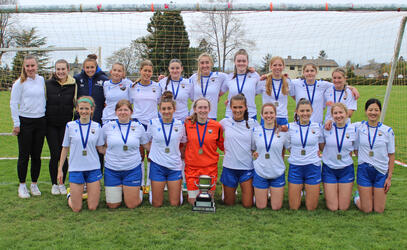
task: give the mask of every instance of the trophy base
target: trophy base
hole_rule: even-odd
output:
[[[192,206],[192,211],[207,212],[215,212],[216,208],[215,207],[215,203],[211,201],[196,201],[193,207]]]

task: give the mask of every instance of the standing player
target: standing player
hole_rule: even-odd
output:
[[[69,169],[70,193],[68,193],[68,203],[74,213],[82,210],[82,197],[85,183],[87,186],[87,190],[88,196],[87,201],[89,210],[95,210],[99,204],[100,192],[100,179],[102,178],[101,167],[98,156],[97,148],[103,152],[103,138],[100,124],[91,120],[92,115],[95,109],[94,99],[89,96],[84,96],[78,99],[76,107],[80,117],[78,120],[67,123],[63,142],[58,171],[58,181],[62,184],[63,174],[62,168],[69,151]]]
[[[323,142],[323,134],[321,125],[310,120],[313,111],[310,100],[302,99],[297,102],[295,117],[295,122],[289,123],[288,129],[290,154],[288,159],[289,165],[288,181],[289,183],[288,192],[290,209],[298,210],[301,204],[301,192],[305,184],[306,194],[305,200],[307,210],[314,210],[317,208],[320,191],[321,173],[321,160],[319,156],[319,144]]]
[[[114,63],[110,71],[110,80],[103,82],[103,91],[105,99],[105,106],[103,110],[102,116],[102,120],[103,124],[105,124],[110,121],[113,121],[117,119],[115,112],[116,105],[118,101],[124,99],[129,100],[129,89],[132,83],[132,82],[125,77],[125,69],[123,64],[119,63]]]
[[[374,211],[380,213],[384,212],[386,200],[386,195],[390,189],[391,185],[391,180],[394,168],[395,152],[395,139],[393,129],[379,122],[381,113],[381,104],[379,100],[371,98],[365,103],[365,109],[367,121],[356,123],[357,131],[355,150],[358,156],[357,182],[358,186],[359,194],[356,194],[355,203],[360,210],[366,213]]]
[[[142,200],[142,192],[140,192],[140,187],[142,183],[142,168],[144,165],[141,158],[139,149],[140,145],[148,149],[148,139],[144,128],[139,122],[131,121],[132,108],[131,103],[124,99],[117,102],[115,111],[118,120],[108,122],[103,127],[103,135],[105,143],[107,146],[105,157],[105,181],[106,203],[109,208],[116,208],[120,206],[124,195],[124,202],[128,208],[134,208],[141,204]]]
[[[55,195],[68,193],[63,183],[65,183],[65,179],[64,177],[62,184],[58,185],[57,179],[58,169],[58,163],[61,153],[66,124],[73,119],[73,110],[75,105],[76,99],[77,86],[74,78],[69,75],[69,65],[67,61],[62,59],[56,61],[55,66],[55,72],[50,79],[45,82],[46,88],[46,108],[47,130],[47,135],[46,135],[51,157],[49,163],[49,169],[52,185],[51,193]],[[63,172],[65,177],[68,169],[68,163],[66,160],[63,165]]]
[[[223,184],[223,200],[226,205],[234,205],[236,197],[236,189],[240,182],[242,194],[242,205],[247,208],[251,207],[253,204],[253,190],[252,181],[254,170],[252,158],[252,150],[254,150],[254,145],[252,145],[253,128],[258,126],[257,122],[253,119],[249,117],[248,109],[246,103],[246,99],[243,94],[239,94],[232,97],[229,104],[232,112],[232,117],[222,119],[220,122],[225,132],[225,140],[224,145],[225,151],[225,155],[223,163],[223,169],[221,177],[221,181]]]
[[[210,193],[213,196],[216,189],[215,183],[216,185],[218,174],[218,166],[219,154],[216,149],[224,150],[224,146],[223,131],[222,127],[219,123],[208,117],[210,113],[211,107],[210,101],[204,98],[200,98],[194,101],[193,108],[194,112],[191,120],[186,121],[185,126],[187,138],[187,141],[185,153],[185,172],[188,194],[188,202],[193,205],[199,192],[197,185],[200,175],[207,175],[212,177],[212,184],[215,185],[211,188]]]
[[[255,172],[254,170],[253,184],[255,193],[256,207],[260,209],[263,209],[267,207],[267,200],[268,192],[269,190],[271,195],[270,200],[271,206],[273,210],[278,210],[282,207],[284,195],[285,178],[284,149],[285,144],[287,144],[288,137],[287,133],[278,131],[278,125],[276,119],[277,110],[273,103],[265,103],[262,107],[261,112],[262,118],[264,121],[264,125],[255,127],[254,130],[252,139],[256,152],[252,153],[255,159],[253,163]]]
[[[252,73],[250,72],[248,67],[249,59],[246,50],[241,49],[236,52],[234,59],[234,63],[235,63],[233,75],[229,75],[228,80],[224,82],[221,91],[225,93],[225,92],[229,91],[228,96],[228,101],[229,103],[232,97],[238,94],[243,94],[247,101],[247,105],[248,109],[249,117],[256,120],[257,118],[257,112],[255,100],[255,96],[261,92],[261,87],[259,83],[260,77],[256,72]],[[232,117],[232,113],[231,106],[227,104],[225,117]]]
[[[151,161],[149,177],[151,179],[152,195],[152,200],[151,202],[154,207],[158,207],[162,206],[164,198],[164,188],[167,183],[168,189],[169,201],[172,206],[179,206],[182,201],[181,191],[182,173],[182,164],[180,148],[180,144],[186,142],[185,129],[183,122],[173,117],[176,111],[176,103],[173,99],[173,94],[167,90],[162,95],[159,107],[161,118],[156,118],[150,121],[147,131],[148,136],[152,142],[149,157]]]
[[[37,181],[40,173],[41,163],[41,155],[46,129],[45,109],[46,105],[45,92],[45,86],[44,77],[37,75],[38,65],[37,58],[31,55],[27,55],[23,61],[21,75],[12,86],[10,102],[11,113],[14,124],[12,134],[18,136],[18,145],[19,153],[17,165],[17,169],[19,181],[18,196],[21,198],[29,198],[30,196],[26,186],[26,178],[29,159],[31,156],[31,183],[30,190],[32,195],[40,197],[41,193],[37,185]]]
[[[348,114],[349,112],[344,104],[339,102],[333,104],[330,110],[334,122],[333,124],[333,128],[329,130],[324,129],[324,142],[322,158],[323,163],[322,174],[322,181],[324,184],[326,207],[332,211],[341,210],[346,210],[349,208],[354,180],[354,171],[353,160],[351,155],[354,148],[354,144],[356,137],[354,124],[348,123]]]

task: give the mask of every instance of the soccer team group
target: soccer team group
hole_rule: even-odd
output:
[[[41,195],[37,183],[40,171],[42,147],[46,136],[51,156],[49,167],[53,195],[67,194],[69,206],[77,213],[82,209],[83,195],[87,196],[88,210],[97,209],[100,198],[100,181],[103,176],[108,208],[117,208],[123,203],[130,209],[142,204],[143,193],[148,193],[149,201],[154,207],[162,206],[166,188],[170,205],[177,206],[183,203],[182,186],[186,184],[188,201],[192,205],[200,191],[196,184],[200,175],[210,175],[213,185],[209,194],[214,195],[218,174],[219,150],[224,152],[221,178],[223,203],[227,205],[235,204],[237,188],[240,184],[241,202],[244,207],[266,208],[269,202],[272,209],[277,210],[283,206],[284,190],[286,184],[284,156],[289,150],[288,201],[290,209],[299,209],[304,195],[306,210],[317,209],[320,193],[320,184],[323,183],[326,205],[329,210],[347,210],[350,206],[355,175],[352,153],[358,157],[357,176],[358,189],[353,199],[357,207],[364,212],[383,212],[393,173],[395,147],[394,134],[391,128],[379,122],[381,111],[381,101],[371,98],[365,104],[366,121],[351,123],[352,113],[356,110],[359,93],[356,88],[347,85],[345,73],[340,67],[332,73],[332,82],[316,80],[317,68],[313,63],[303,65],[303,79],[290,79],[283,73],[285,65],[281,56],[270,59],[270,73],[261,77],[249,67],[249,55],[242,48],[234,56],[234,73],[213,72],[213,60],[206,52],[198,57],[197,72],[188,79],[182,77],[183,68],[181,60],[171,59],[168,68],[169,74],[155,83],[152,79],[154,66],[148,59],[140,64],[140,78],[133,82],[126,78],[124,66],[118,62],[113,65],[108,76],[98,67],[95,54],[84,59],[82,72],[72,78],[69,74],[69,64],[63,59],[57,61],[52,77],[47,80],[37,74],[37,59],[30,54],[24,58],[22,73],[12,87],[10,105],[14,125],[13,132],[18,138],[19,154],[17,166],[19,182],[18,195],[22,198]],[[290,95],[296,102],[294,122],[288,123],[287,102]],[[225,118],[217,122],[218,105],[226,105]],[[29,191],[26,185],[28,162],[31,157],[31,185]],[[262,95],[263,107],[256,107],[255,96]],[[227,102],[219,104],[218,98],[228,92]],[[69,170],[70,187],[67,191],[64,183]],[[188,109],[188,100],[193,100],[192,108]],[[261,108],[261,117],[257,117],[257,108]],[[144,163],[147,156],[146,179]]]

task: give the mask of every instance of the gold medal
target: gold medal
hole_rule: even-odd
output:
[[[305,149],[302,149],[301,151],[301,155],[305,155],[306,153]]]
[[[199,154],[203,154],[203,149],[201,147],[198,151]]]
[[[165,153],[167,153],[167,155],[170,151],[170,150],[167,146],[165,149]]]
[[[123,145],[123,151],[127,151],[128,150],[128,146],[127,145]]]
[[[341,160],[342,158],[341,154],[337,154],[337,160]]]
[[[374,156],[374,152],[372,151],[370,151],[369,154],[370,157],[373,157]]]
[[[83,150],[82,153],[83,156],[86,156],[87,155],[87,151],[85,150]]]
[[[265,159],[269,159],[270,158],[270,154],[268,153],[265,154]]]
[[[279,102],[276,101],[274,104],[277,108],[279,106]]]

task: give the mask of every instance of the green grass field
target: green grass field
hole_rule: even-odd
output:
[[[145,200],[141,207],[131,210],[122,207],[116,210],[109,210],[105,204],[104,192],[102,192],[101,202],[98,210],[91,212],[86,209],[86,204],[82,213],[76,214],[70,211],[63,196],[51,196],[50,191],[51,185],[48,172],[48,160],[43,160],[39,186],[44,195],[24,200],[17,197],[17,185],[16,160],[0,160],[0,212],[0,249],[19,249],[23,248],[46,249],[77,249],[156,248],[165,249],[194,248],[253,248],[257,249],[284,248],[297,249],[301,248],[383,249],[405,249],[407,245],[407,198],[407,190],[404,185],[407,181],[407,169],[396,165],[392,183],[392,187],[387,199],[386,210],[383,214],[361,214],[353,204],[347,212],[331,212],[326,209],[322,195],[318,210],[311,212],[306,211],[303,207],[298,211],[289,211],[287,198],[285,198],[283,210],[278,211],[252,209],[244,209],[239,203],[233,207],[226,207],[221,204],[219,185],[216,193],[217,209],[215,214],[193,213],[190,205],[185,204],[178,208],[169,207],[167,202],[163,208],[152,208]],[[406,88],[394,87],[390,105],[385,123],[395,129],[397,144],[397,159],[406,161],[406,129],[407,121],[403,103],[407,92]],[[362,97],[352,120],[356,121],[364,118],[363,106],[366,99],[373,97],[383,99],[385,87],[377,86],[358,86]],[[8,92],[0,92],[0,132],[10,132],[12,125],[10,117]],[[0,157],[17,157],[17,148],[16,137],[0,136]],[[292,99],[289,104],[289,111],[295,109]],[[49,156],[46,144],[42,156]]]

